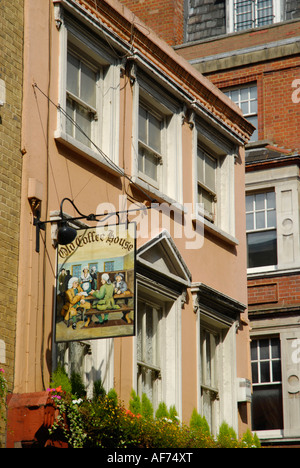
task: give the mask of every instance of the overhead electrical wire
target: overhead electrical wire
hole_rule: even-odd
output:
[[[76,129],[80,131],[83,135],[93,146],[105,160],[110,167],[121,176],[125,177],[126,179],[140,191],[153,203],[157,202],[157,200],[153,198],[148,194],[137,184],[133,181],[131,177],[111,160],[99,147],[82,129],[78,124],[60,105],[55,103],[37,84],[38,83],[33,83],[33,88],[35,91],[35,87],[62,115],[72,123]]]

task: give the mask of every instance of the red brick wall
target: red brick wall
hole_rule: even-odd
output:
[[[222,38],[216,37],[211,40],[201,42],[177,49],[177,52],[187,60],[189,60],[224,53],[238,49],[263,45],[272,42],[288,39],[292,37],[298,37],[300,34],[300,21],[295,22],[279,23],[275,26],[269,27],[265,29],[253,30],[249,31],[246,30],[237,35],[233,34]]]
[[[300,57],[293,57],[260,64],[241,69],[211,74],[209,77],[217,86],[223,89],[230,86],[237,86],[252,82],[257,82],[258,90],[258,137],[260,140],[267,139],[283,148],[295,150],[300,148],[300,135],[298,130],[300,127],[300,104],[293,101],[292,96],[296,89],[292,87],[294,80],[300,79]]]
[[[300,275],[285,275],[287,276],[282,276],[267,278],[252,279],[248,280],[248,298],[249,310],[267,308],[275,309],[282,308],[286,308],[300,306]]]
[[[120,2],[130,9],[137,17],[135,22],[138,22],[138,17],[146,24],[159,36],[163,39],[170,45],[183,44],[184,11],[183,0],[120,0]]]
[[[206,74],[216,86],[222,89],[232,86],[237,86],[250,82],[257,82],[258,88],[258,139],[263,140],[270,140],[281,148],[296,150],[300,149],[300,103],[292,101],[293,92],[300,101],[300,94],[292,85],[295,80],[300,80],[300,59],[299,54],[276,59],[268,58],[266,53],[265,58],[261,57],[263,61],[239,67],[235,65],[233,56],[227,60],[229,69]],[[191,60],[223,53],[229,53],[234,50],[263,45],[300,36],[300,21],[280,23],[276,26],[254,31],[247,31],[221,38],[215,38],[209,41],[196,43],[188,47],[177,48],[176,51],[186,59]]]
[[[257,82],[258,92],[258,139],[262,140],[267,139],[282,148],[296,150],[300,149],[300,102],[296,102],[294,97],[300,97],[300,93],[297,94],[297,88],[293,87],[294,80],[300,80],[300,56],[266,62],[221,73],[217,72],[209,75],[209,77],[215,85],[222,89],[232,86],[239,86],[246,83]]]

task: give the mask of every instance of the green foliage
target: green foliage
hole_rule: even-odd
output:
[[[157,410],[155,414],[156,419],[162,419],[164,418],[169,419],[169,413],[166,404],[164,402],[160,402]]]
[[[106,394],[106,392],[104,388],[101,380],[98,380],[94,382],[93,387],[93,398],[94,400],[98,400],[99,398],[103,398]]]
[[[146,394],[142,394],[142,399],[138,396],[134,390],[132,390],[131,393],[131,398],[129,402],[129,408],[131,412],[135,415],[141,415],[145,418],[152,418],[153,416],[153,407],[151,402],[147,396]]]
[[[134,391],[131,392],[130,409],[126,409],[119,400],[116,392],[113,388],[106,395],[101,384],[97,384],[97,395],[101,396],[90,400],[81,398],[74,400],[71,394],[68,394],[62,390],[62,380],[58,380],[59,388],[49,390],[58,411],[58,415],[49,433],[63,438],[67,441],[70,447],[79,448],[107,448],[111,449],[124,448],[226,448],[240,447],[244,448],[260,446],[256,435],[252,435],[250,431],[246,432],[241,441],[238,441],[235,432],[224,422],[221,426],[216,441],[211,434],[206,420],[194,410],[191,417],[190,426],[179,423],[177,413],[174,405],[168,410],[165,404],[161,403],[154,419],[152,404],[144,394],[141,400]]]
[[[52,373],[50,386],[53,388],[61,387],[64,392],[71,394],[72,390],[72,386],[67,374],[65,370],[61,364],[58,364],[57,369]]]
[[[243,435],[241,442],[244,447],[251,448],[260,448],[261,446],[261,444],[258,437],[256,433],[253,435],[249,428]]]
[[[83,398],[86,396],[86,392],[85,388],[81,375],[78,373],[73,372],[70,380],[71,382],[72,394],[78,398]]]
[[[259,448],[261,448],[261,444],[259,438],[255,432],[253,438],[253,443],[254,447]]]
[[[118,396],[116,391],[114,390],[116,389],[113,389],[109,390],[109,391],[107,395],[108,399],[110,400],[113,405],[117,406],[118,404]]]
[[[230,448],[234,447],[238,445],[237,437],[235,432],[233,428],[228,425],[224,420],[220,426],[219,431],[217,438],[217,440],[221,448]]]
[[[132,388],[131,394],[131,398],[129,402],[129,408],[132,413],[136,415],[139,414],[141,414],[142,410],[142,406],[140,398]]]
[[[195,431],[199,431],[208,436],[210,436],[210,429],[206,419],[205,416],[201,416],[194,408],[191,418],[190,423],[190,428]]]
[[[174,422],[178,422],[179,419],[178,414],[176,410],[175,405],[174,405],[169,408],[169,418]]]
[[[142,403],[141,411],[141,415],[145,418],[152,418],[153,416],[153,406],[146,394],[142,394],[142,400],[141,405]]]

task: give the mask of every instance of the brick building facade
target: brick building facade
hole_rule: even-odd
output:
[[[17,301],[17,278],[18,274],[19,238],[20,191],[22,164],[21,147],[21,130],[22,86],[23,61],[22,57],[23,45],[23,0],[17,0],[12,3],[6,0],[1,0],[0,5],[0,36],[1,40],[0,55],[0,199],[0,278],[1,285],[0,302],[0,367],[4,369],[9,391],[13,388],[14,359],[15,355],[15,332]],[[3,425],[0,420],[0,446],[4,442]]]
[[[131,10],[133,17],[133,25],[135,20],[134,17],[137,15],[136,21],[141,20],[154,31],[165,40],[168,44],[173,45],[182,44],[184,37],[184,0],[176,0],[148,1],[145,3],[139,0],[121,0],[120,2]]]
[[[248,261],[248,312],[251,323],[252,397],[252,427],[259,435],[263,443],[290,446],[299,444],[300,434],[299,417],[300,391],[299,387],[300,373],[297,351],[300,337],[299,324],[300,299],[299,214],[299,156],[300,140],[298,131],[300,122],[299,93],[300,63],[298,44],[300,34],[299,2],[268,2],[273,4],[274,19],[267,25],[230,32],[227,11],[227,28],[221,34],[215,29],[209,37],[197,36],[200,40],[195,42],[196,30],[189,37],[195,41],[176,49],[200,71],[207,76],[242,108],[245,116],[255,124],[256,130],[246,152],[246,202]],[[276,18],[275,7],[280,8]]]

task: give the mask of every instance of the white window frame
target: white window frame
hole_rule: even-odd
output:
[[[106,44],[95,34],[90,33],[87,28],[82,28],[81,24],[73,20],[71,16],[66,14],[60,28],[60,69],[59,102],[60,107],[64,112],[58,111],[57,129],[55,133],[56,140],[67,146],[82,156],[99,163],[113,173],[118,172],[119,156],[119,151],[120,89],[120,69],[121,65],[117,59],[111,55]],[[67,132],[67,119],[65,115],[68,91],[67,86],[67,52],[76,53],[77,57],[88,64],[97,72],[96,95],[96,107],[91,109],[95,117],[92,125],[91,144],[86,145]],[[73,99],[84,105],[86,104],[73,95]]]
[[[209,327],[206,325],[200,328],[200,350],[201,370],[200,395],[200,412],[206,419],[212,433],[215,434],[217,433],[219,407],[220,385],[219,379],[220,353],[220,349],[222,345],[222,339],[220,331]],[[207,396],[209,399],[209,410],[207,403]],[[208,348],[209,346],[209,355],[207,355]]]
[[[238,244],[238,240],[235,237],[235,157],[238,151],[237,147],[222,136],[214,131],[212,127],[208,127],[199,117],[195,116],[194,121],[193,158],[194,162],[193,173],[194,195],[194,219],[204,223],[204,227],[214,232],[214,234],[228,241],[232,244]],[[203,204],[198,202],[198,188],[199,184],[198,177],[198,147],[216,161],[216,169],[215,192],[211,191],[208,187],[202,186],[214,195],[214,212],[212,216],[203,209]]]
[[[257,387],[268,386],[280,385],[282,392],[282,399],[283,421],[284,426],[284,399],[283,376],[283,367],[284,365],[281,344],[282,346],[282,341],[280,335],[268,335],[260,334],[252,337],[252,341],[256,341],[260,342],[262,340],[269,339],[269,350],[271,350],[271,339],[276,337],[279,341],[280,345],[280,358],[272,358],[269,351],[269,359],[260,359],[260,347],[258,344],[257,349],[258,355],[256,360],[251,358],[251,368],[253,363],[257,363],[258,367],[258,382],[252,382],[253,388]],[[281,438],[284,430],[284,427],[278,429],[256,430],[256,432],[260,438],[264,439],[267,438],[274,438],[278,437]],[[260,362],[268,362],[270,370],[270,382],[261,382],[260,369]],[[280,361],[281,371],[281,381],[276,381],[273,379],[272,364],[274,360]]]
[[[145,72],[138,69],[136,71],[136,78],[133,91],[133,133],[132,156],[132,166],[133,182],[137,184],[157,197],[171,203],[183,203],[182,157],[182,107],[175,97],[165,88],[159,84],[159,82],[149,78]],[[157,154],[158,160],[158,176],[156,181],[139,170],[139,135],[138,131],[139,113],[139,108],[140,104],[146,107],[157,116],[161,118],[161,153]]]
[[[252,123],[258,127],[258,92],[256,83],[248,84],[247,85],[231,87],[231,88],[223,90],[224,94],[234,101],[240,108],[243,111],[243,105],[246,104],[247,108],[247,112],[243,112],[244,117]],[[250,142],[257,141],[258,139],[258,128],[256,128],[251,137]],[[256,87],[256,98],[251,97],[251,89]],[[247,98],[245,99],[242,98],[242,91],[247,91]],[[238,93],[237,99],[232,99],[233,91]],[[256,103],[256,111],[254,112],[251,108],[253,103],[257,102]],[[255,119],[257,123],[254,122]]]
[[[155,150],[154,148],[150,146],[149,141],[144,141],[139,138],[138,143],[138,175],[140,179],[144,180],[151,185],[158,189],[161,185],[162,177],[162,165],[165,164],[164,158],[163,154],[165,154],[165,143],[167,124],[168,117],[164,113],[159,113],[141,100],[140,99],[139,106],[139,112],[142,107],[146,112],[148,117],[147,120],[147,132],[149,128],[149,116],[151,115],[157,119],[160,123],[160,151]],[[145,168],[145,158],[146,160],[145,152],[149,152],[152,157],[156,159],[157,167],[157,177],[153,178],[146,173],[146,170],[141,170],[140,165],[142,164]],[[147,140],[149,139],[149,135],[147,135]]]
[[[94,83],[95,87],[95,105],[92,106],[82,98],[68,89],[66,85],[66,102],[70,101],[75,106],[73,111],[75,116],[71,115],[66,104],[66,111],[70,118],[71,119],[66,118],[66,131],[68,135],[77,140],[80,141],[86,137],[79,130],[79,139],[76,135],[77,126],[79,127],[77,115],[78,107],[83,109],[91,115],[90,128],[90,135],[88,135],[88,139],[95,142],[97,145],[98,141],[97,135],[99,131],[97,127],[98,117],[98,113],[102,106],[101,97],[99,91],[101,86],[101,82],[103,78],[103,72],[102,67],[92,63],[92,61],[84,57],[77,51],[73,50],[71,44],[69,44],[67,52],[67,56],[71,56],[79,61],[78,74],[79,87],[81,89],[82,69],[84,65],[95,74],[95,79]],[[91,142],[87,141],[86,145],[91,148]],[[76,125],[73,125],[72,121],[74,121]],[[79,89],[79,95],[82,90]]]
[[[278,268],[279,257],[278,246],[278,242],[277,219],[277,208],[276,191],[271,189],[267,189],[260,191],[246,191],[246,197],[248,196],[265,195],[264,206],[264,210],[256,210],[254,205],[254,211],[247,211],[246,207],[246,217],[247,213],[251,214],[253,213],[254,224],[253,229],[246,229],[246,233],[249,234],[259,232],[273,231],[274,229],[276,232],[276,237],[277,259],[277,263],[259,267],[248,267],[248,273],[261,272],[265,271],[274,270]],[[257,229],[256,227],[255,214],[258,212],[264,212],[265,216],[265,227]],[[267,227],[267,215],[268,211],[275,211],[275,226]],[[267,209],[267,193],[274,193],[275,199],[275,208]]]
[[[239,31],[235,31],[234,8],[234,1],[236,0],[226,0],[227,21],[227,33],[237,32],[238,33],[242,33],[250,29],[256,28],[258,26],[253,26],[253,28],[249,28],[240,30]],[[259,27],[265,28],[268,27],[272,24],[278,23],[284,19],[283,16],[283,2],[281,1],[273,0],[273,17],[274,15],[273,22],[270,24],[264,25]]]
[[[203,397],[203,391],[208,392],[211,397],[211,421],[206,421],[210,424],[210,428],[213,435],[217,435],[220,424],[225,420],[236,430],[238,429],[237,407],[237,403],[236,344],[236,324],[218,314],[200,305],[197,312],[197,344],[198,350],[197,354],[198,402],[198,412],[205,416],[205,411]],[[214,369],[215,378],[213,384],[207,385],[203,378],[203,362],[205,359],[201,335],[203,330],[218,338],[218,341],[215,349],[216,353],[212,356],[212,360],[211,364]]]
[[[201,205],[203,205],[204,217],[208,219],[209,221],[214,222],[216,214],[217,196],[218,169],[219,163],[218,159],[212,155],[198,144],[197,149],[197,182],[198,198],[197,202]],[[207,161],[211,161],[215,164],[214,173],[214,188],[207,182]],[[206,210],[203,196],[203,192],[211,197],[212,211]],[[203,173],[203,177],[199,177],[199,158],[200,160],[199,152],[202,156]]]
[[[162,400],[162,383],[164,352],[163,343],[165,342],[164,338],[165,332],[164,328],[165,324],[165,314],[163,304],[153,303],[149,301],[138,301],[137,316],[137,342],[140,346],[140,356],[137,355],[137,393],[141,399],[144,392],[152,403],[155,411]],[[146,323],[148,313],[152,315],[154,333],[151,337],[152,352],[153,354],[150,358],[146,346],[149,341],[149,336],[147,336]],[[146,386],[151,386],[151,395],[144,390],[144,381]],[[141,328],[138,327],[141,322]]]
[[[153,371],[157,378],[156,382],[155,393],[152,403],[155,412],[159,403],[164,402],[168,407],[175,405],[178,414],[181,419],[182,415],[182,402],[181,347],[181,318],[182,298],[161,284],[153,283],[151,279],[138,275],[137,283],[138,285],[138,300],[148,304],[154,308],[162,310],[162,317],[160,321],[160,366],[149,366],[149,372]],[[139,370],[143,364],[137,360],[137,342],[138,338],[136,332],[133,349],[133,387],[138,392],[138,380]],[[135,322],[138,323],[138,318]]]

